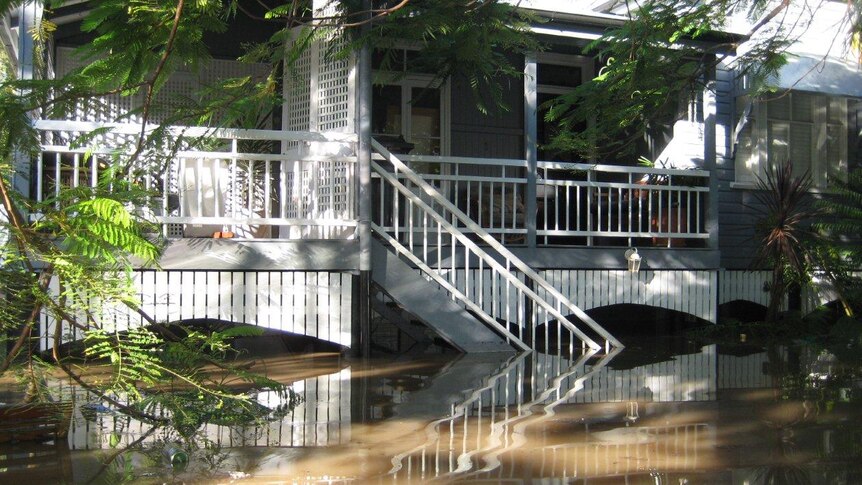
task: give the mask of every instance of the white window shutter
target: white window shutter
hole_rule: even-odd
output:
[[[779,120],[791,120],[791,95],[786,94],[770,100],[766,103],[768,110],[768,115],[770,119]]]
[[[791,130],[788,122],[769,121],[767,131],[767,153],[768,165],[773,167],[784,163],[791,157],[790,140]],[[768,168],[764,165],[761,169],[765,170]]]
[[[763,176],[767,169],[790,160],[797,176],[810,169],[815,187],[826,188],[830,177],[845,177],[848,169],[848,140],[847,99],[802,92],[791,92],[766,101],[755,102],[752,111],[753,119],[741,126],[737,126],[739,140],[736,149],[735,160],[736,182],[745,184],[755,181],[757,176]]]
[[[812,170],[812,152],[813,148],[812,137],[812,126],[807,123],[791,123],[789,133],[789,149],[788,158],[792,163],[794,175],[798,176],[804,173],[808,170]],[[784,160],[776,160],[780,163]]]
[[[790,99],[792,104],[792,120],[796,122],[810,122],[814,121],[814,103],[815,99],[820,97],[806,93],[792,93],[788,99]]]
[[[756,179],[758,160],[756,149],[757,145],[755,136],[753,134],[753,123],[749,122],[739,128],[738,141],[736,147],[735,159],[736,181],[744,183],[754,183]]]

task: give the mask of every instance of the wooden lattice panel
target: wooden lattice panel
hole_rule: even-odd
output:
[[[156,97],[157,104],[165,104],[162,108],[149,114],[149,122],[161,123],[174,106],[184,101],[192,101],[201,87],[211,85],[220,80],[250,76],[255,81],[262,81],[268,73],[268,66],[258,63],[252,64],[220,59],[212,59],[200,68],[198,72],[178,71],[167,81]],[[126,117],[130,111],[141,106],[143,102],[143,95],[127,96],[115,94],[94,99],[78,106],[71,119],[79,121],[110,122],[122,121],[127,122],[141,122],[140,113]],[[76,55],[73,48],[57,48],[55,73],[61,77],[84,65]],[[189,124],[188,120],[182,124]]]
[[[311,127],[311,59],[312,55],[310,49],[304,51],[292,65],[287,68],[285,75],[284,91],[285,103],[285,120],[283,124],[288,130],[299,131],[308,131]]]
[[[343,41],[333,36],[328,41],[324,42],[324,48],[318,50],[318,62],[319,70],[317,75],[318,127],[319,131],[331,131],[352,129],[352,121],[350,97],[350,79],[352,72],[350,62],[346,59],[332,59],[333,54],[340,48]]]

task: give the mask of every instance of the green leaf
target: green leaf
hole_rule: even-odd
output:
[[[263,328],[249,325],[239,325],[224,329],[218,332],[224,337],[232,338],[241,337],[255,337],[264,335],[265,331]]]

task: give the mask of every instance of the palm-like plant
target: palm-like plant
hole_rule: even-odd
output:
[[[811,203],[808,192],[812,185],[810,172],[806,171],[798,177],[794,175],[792,164],[789,160],[768,170],[764,178],[758,177],[756,198],[760,204],[758,210],[761,214],[756,226],[756,236],[758,245],[754,264],[759,267],[767,266],[772,268],[772,278],[769,290],[769,301],[766,317],[766,322],[774,322],[777,318],[781,302],[786,293],[791,278],[805,279],[807,255],[805,241],[815,235],[807,223],[817,215],[818,211]]]
[[[854,276],[853,271],[862,264],[862,204],[862,170],[856,170],[848,174],[846,181],[837,179],[832,182],[833,195],[818,202],[818,206],[826,216],[825,220],[815,224],[815,228],[823,234],[830,243],[819,251],[820,258],[819,265],[824,275],[834,287],[845,312],[849,316],[854,315],[853,302],[859,299],[860,283],[859,278]]]
[[[816,224],[818,228],[829,231],[834,234],[856,239],[857,243],[855,247],[859,247],[859,239],[862,235],[862,170],[854,170],[848,174],[846,181],[838,179],[831,180],[831,189],[835,195],[818,203],[830,217],[828,221]]]

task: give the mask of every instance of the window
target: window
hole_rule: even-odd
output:
[[[412,50],[394,50],[395,54],[385,63],[381,54],[376,52],[371,66],[375,69],[375,84],[372,97],[372,135],[376,137],[385,145],[390,144],[394,152],[403,153],[409,149],[410,154],[433,155],[444,155],[448,153],[448,140],[447,113],[448,85],[431,85],[435,79],[433,75],[423,74],[418,66],[412,64]]]
[[[443,155],[443,137],[444,133],[441,129],[443,119],[442,104],[442,89],[427,87],[427,83],[416,82],[406,79],[397,85],[374,86],[373,91],[372,133],[374,137],[391,138],[403,137],[404,141],[413,145],[410,154]]]
[[[736,182],[745,185],[755,184],[758,177],[764,178],[767,167],[779,165],[790,159],[796,175],[810,169],[814,186],[821,189],[828,187],[830,179],[845,176],[847,172],[848,122],[848,98],[792,91],[766,100],[762,99],[752,102],[745,96],[737,99],[738,121],[742,119],[736,149]]]
[[[545,120],[546,109],[544,104],[588,81],[592,76],[593,59],[577,56],[545,53],[541,53],[537,56],[536,75],[537,106],[538,104],[537,124],[538,159],[573,162],[579,161],[579,157],[570,152],[564,153],[552,152],[542,147],[549,143],[558,130],[556,123],[550,123]]]

